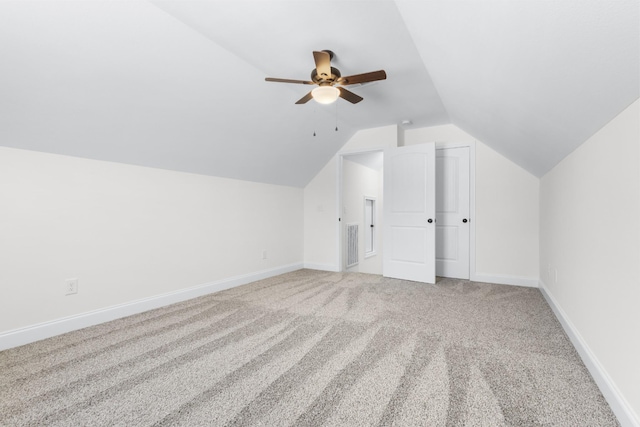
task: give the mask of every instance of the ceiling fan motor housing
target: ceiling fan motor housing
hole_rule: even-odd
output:
[[[336,67],[331,67],[331,76],[323,75],[318,75],[317,69],[314,68],[311,72],[311,80],[315,83],[319,85],[326,85],[328,84],[333,85],[338,78],[342,76],[340,72]]]

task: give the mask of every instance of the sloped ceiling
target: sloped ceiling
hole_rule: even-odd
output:
[[[637,0],[625,1],[578,0],[534,1],[493,0],[489,1],[398,1],[398,6],[452,122],[459,127],[537,176],[544,174],[640,96],[640,4]]]
[[[637,0],[515,1],[478,0],[386,1],[229,1],[96,1],[0,2],[0,145],[160,168],[285,185],[305,186],[356,130],[411,121],[415,127],[453,123],[539,177],[640,96],[640,32]],[[313,66],[312,50],[331,49],[336,53],[333,63],[344,75],[386,69],[388,80],[351,88],[366,99],[359,104],[293,105],[310,87],[264,82],[264,76],[307,79]]]

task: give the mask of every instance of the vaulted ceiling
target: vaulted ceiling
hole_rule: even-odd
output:
[[[412,128],[452,123],[539,177],[640,96],[640,21],[638,0],[532,0],[324,1],[131,1],[2,1],[0,9],[0,145],[159,168],[303,187],[357,130],[412,121]],[[312,50],[334,50],[333,64],[345,75],[385,69],[387,80],[350,88],[365,99],[355,106],[342,100],[328,107],[314,103],[294,105],[310,87],[264,82],[266,76],[307,80],[314,65]]]

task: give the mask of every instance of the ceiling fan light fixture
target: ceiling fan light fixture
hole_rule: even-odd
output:
[[[340,92],[338,88],[331,86],[319,86],[311,91],[312,96],[316,102],[323,104],[330,104],[336,101],[340,94]]]

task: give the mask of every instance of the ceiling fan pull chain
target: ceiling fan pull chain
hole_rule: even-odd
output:
[[[337,104],[338,104],[336,101],[335,106],[335,125],[336,123],[335,129],[336,133],[338,130],[338,124],[337,107],[338,109]]]
[[[316,134],[316,130],[315,132],[316,124],[316,109],[314,105],[313,114],[314,130],[313,135],[315,138]]]

